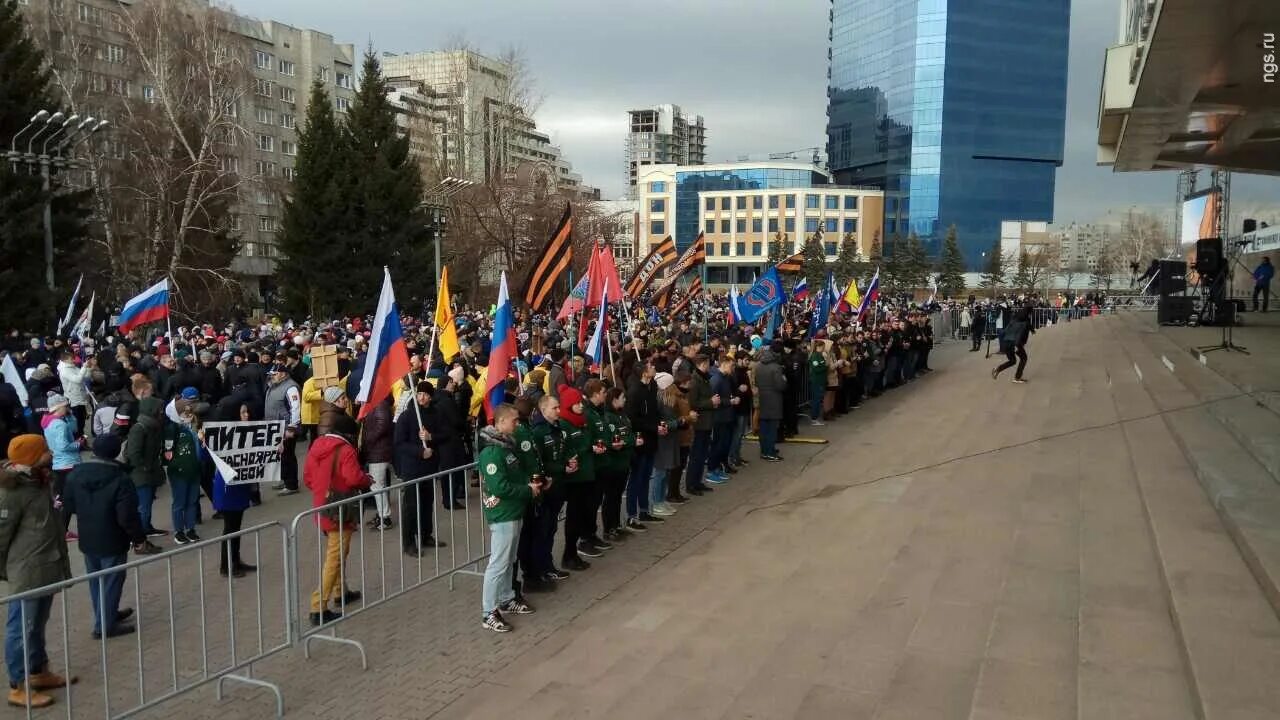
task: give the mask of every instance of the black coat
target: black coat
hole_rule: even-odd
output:
[[[436,435],[434,427],[437,415],[429,408],[421,408],[412,399],[410,404],[401,414],[395,423],[393,438],[395,457],[395,468],[398,476],[405,481],[416,479],[437,472],[439,468],[439,455],[433,447]],[[427,447],[432,448],[434,452],[430,458],[422,458],[423,445],[419,438],[419,422],[415,413],[421,413],[422,427],[432,434],[432,440],[427,442]]]
[[[94,459],[78,464],[68,475],[62,494],[62,512],[65,525],[73,515],[79,517],[77,526],[80,548],[86,555],[110,556],[126,554],[132,544],[144,542],[145,536],[138,511],[138,498],[135,487],[125,467],[118,462]]]
[[[200,377],[198,387],[202,401],[215,405],[224,397],[225,393],[223,379],[221,373],[215,365],[203,365],[199,367]]]
[[[658,439],[657,431],[660,415],[656,382],[643,383],[638,374],[633,374],[627,382],[626,393],[626,410],[634,430],[644,438],[644,444],[635,451],[639,453],[653,453],[657,451]]]

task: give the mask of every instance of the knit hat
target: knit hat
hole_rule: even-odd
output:
[[[561,404],[560,417],[576,427],[585,427],[586,418],[572,409],[575,404],[584,403],[582,392],[568,385],[563,384],[558,387],[558,393]]]
[[[181,394],[181,398],[188,400],[196,400],[199,396],[198,390],[194,387],[187,387],[182,389]]]
[[[675,382],[675,378],[671,373],[661,372],[655,375],[654,378],[656,384],[659,390],[665,390]]]
[[[55,409],[60,406],[69,405],[69,401],[66,397],[56,393],[50,393],[47,397],[47,405],[50,411]]]
[[[92,446],[93,454],[97,457],[103,459],[112,460],[119,456],[122,445],[121,439],[114,433],[106,433],[95,438]]]
[[[339,386],[331,386],[326,388],[325,388],[322,395],[324,402],[331,404],[336,404],[341,397],[345,394]]]
[[[48,452],[48,448],[43,436],[38,434],[22,434],[11,439],[8,446],[7,453],[10,462],[18,465],[33,466],[37,465]]]
[[[541,387],[546,374],[544,370],[537,368],[526,374],[525,379],[525,384],[530,386]]]

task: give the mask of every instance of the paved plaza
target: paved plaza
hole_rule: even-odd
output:
[[[784,445],[784,465],[753,464],[711,495],[683,507],[672,521],[608,553],[553,594],[531,596],[540,612],[514,619],[515,633],[499,637],[479,627],[479,579],[468,575],[432,583],[341,624],[338,632],[366,645],[370,667],[364,672],[352,647],[315,643],[310,660],[293,648],[256,665],[255,675],[281,684],[292,717],[428,718],[966,718],[986,720],[1145,718],[1270,718],[1280,716],[1280,625],[1267,572],[1280,540],[1274,515],[1234,520],[1225,490],[1210,499],[1215,463],[1254,462],[1233,476],[1264,473],[1252,496],[1277,489],[1266,445],[1243,443],[1230,453],[1196,443],[1230,426],[1209,424],[1236,402],[1266,410],[1216,365],[1249,360],[1209,353],[1206,366],[1185,349],[1208,330],[1156,329],[1150,315],[1122,315],[1048,326],[1031,338],[1027,386],[989,378],[994,361],[953,342],[936,351],[936,372],[812,433],[829,445]],[[270,692],[230,684],[222,702],[206,687],[171,700],[140,717],[260,718],[274,713]],[[198,583],[192,567],[176,568],[179,676],[199,676]],[[102,687],[84,620],[72,617],[72,668],[84,677],[75,694],[76,717],[101,717]],[[267,533],[261,558],[267,647],[284,632],[279,538]],[[136,697],[136,641],[122,638],[109,643],[113,697]],[[372,541],[363,561],[366,596],[400,577],[398,541],[381,560]],[[144,629],[168,617],[163,570],[146,574],[141,600]],[[168,637],[151,634],[145,652],[148,687],[161,690],[170,677]],[[237,580],[237,643],[253,652],[255,584]],[[211,629],[230,624],[211,552],[204,558]],[[290,518],[306,501],[269,499],[246,523]],[[228,651],[221,636],[210,640],[211,653]],[[66,708],[57,706],[36,716],[59,718]],[[314,557],[314,546],[303,540],[301,558]]]

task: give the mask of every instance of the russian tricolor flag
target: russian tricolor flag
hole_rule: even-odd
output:
[[[404,340],[399,310],[395,299],[389,270],[384,267],[384,281],[379,298],[366,361],[364,365],[357,402],[364,403],[358,416],[361,420],[391,394],[393,385],[410,372],[410,363]]]
[[[802,301],[808,298],[809,292],[807,284],[807,278],[801,278],[794,287],[792,293],[792,300]]]
[[[608,302],[608,279],[606,279],[602,294],[597,323],[592,336],[584,352],[591,357],[595,366],[601,365],[607,339],[603,336],[607,331],[607,319],[606,310]]]
[[[148,323],[169,318],[169,290],[167,278],[126,302],[118,317],[117,326],[121,334],[126,334],[138,327]]]
[[[505,392],[505,384],[511,363],[519,355],[514,325],[514,316],[509,297],[505,270],[500,276],[500,289],[491,337],[488,363],[486,373],[486,383],[484,399],[484,406],[488,417],[492,418],[494,409],[503,403]]]
[[[879,273],[878,267],[859,306],[857,317],[860,322],[868,308],[874,307],[878,299]]]

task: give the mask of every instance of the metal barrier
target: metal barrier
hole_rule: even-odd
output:
[[[1120,296],[1107,296],[1107,306],[1113,313],[1119,311],[1149,311],[1153,312],[1158,309],[1159,295],[1122,295]]]
[[[275,562],[286,568],[291,545],[282,525],[270,522],[177,548],[4,598],[11,617],[16,613],[25,631],[17,641],[23,656],[25,688],[30,698],[32,672],[61,669],[68,681],[59,693],[67,718],[100,715],[110,720],[129,717],[216,680],[217,696],[221,700],[223,681],[232,680],[272,690],[276,698],[277,717],[284,715],[283,694],[276,684],[253,677],[253,664],[293,646],[294,640],[286,582],[282,597],[265,602],[260,574],[241,580],[227,573],[225,603],[216,601],[220,593],[207,594],[205,552],[229,553],[222,541],[252,538],[254,564],[261,569]],[[123,598],[131,571],[135,629],[133,636],[137,670],[135,682],[122,685],[118,677],[128,659],[117,649],[127,645],[102,633],[90,643],[73,642],[73,638],[90,637],[96,606],[99,626],[104,632],[109,593],[120,592]],[[46,638],[58,635],[47,631],[48,623],[61,625],[61,666],[50,658],[43,669],[32,667],[32,658],[47,658]],[[264,555],[263,535],[279,532],[279,556]],[[77,685],[71,678],[96,663],[96,671]],[[244,623],[245,607],[253,608],[253,618]],[[182,668],[198,667],[184,678]],[[100,682],[101,698],[92,691]],[[69,592],[83,586],[88,592]],[[32,717],[30,704],[25,716]]]
[[[289,579],[294,593],[291,604],[295,636],[303,645],[305,657],[310,658],[310,642],[317,639],[356,647],[364,669],[369,666],[363,643],[337,634],[337,624],[397,598],[414,589],[447,577],[452,590],[454,577],[459,574],[483,575],[481,571],[467,569],[488,559],[487,538],[482,504],[470,494],[466,474],[477,466],[471,463],[307,510],[294,517],[288,530],[291,543]],[[387,496],[395,526],[389,529],[376,529],[363,522],[363,505],[372,503],[377,495]],[[424,512],[437,507],[436,481],[441,481],[441,491],[449,480],[462,485],[462,509],[432,511],[430,523],[423,523]],[[313,551],[302,547],[304,540],[314,543],[315,564],[306,563],[308,574],[304,579],[302,558]],[[322,531],[320,519],[327,516],[339,528],[350,527],[350,533]],[[416,539],[409,556],[402,544],[404,539]],[[358,583],[359,599],[353,595],[347,581]],[[336,602],[337,612],[333,617],[326,614],[330,602]],[[325,566],[327,558],[331,569],[326,588]],[[304,598],[302,588],[315,588]],[[406,538],[406,524],[415,530]],[[440,512],[447,513],[447,521],[442,522]],[[437,542],[425,545],[428,536]],[[315,533],[304,530],[308,523]]]

